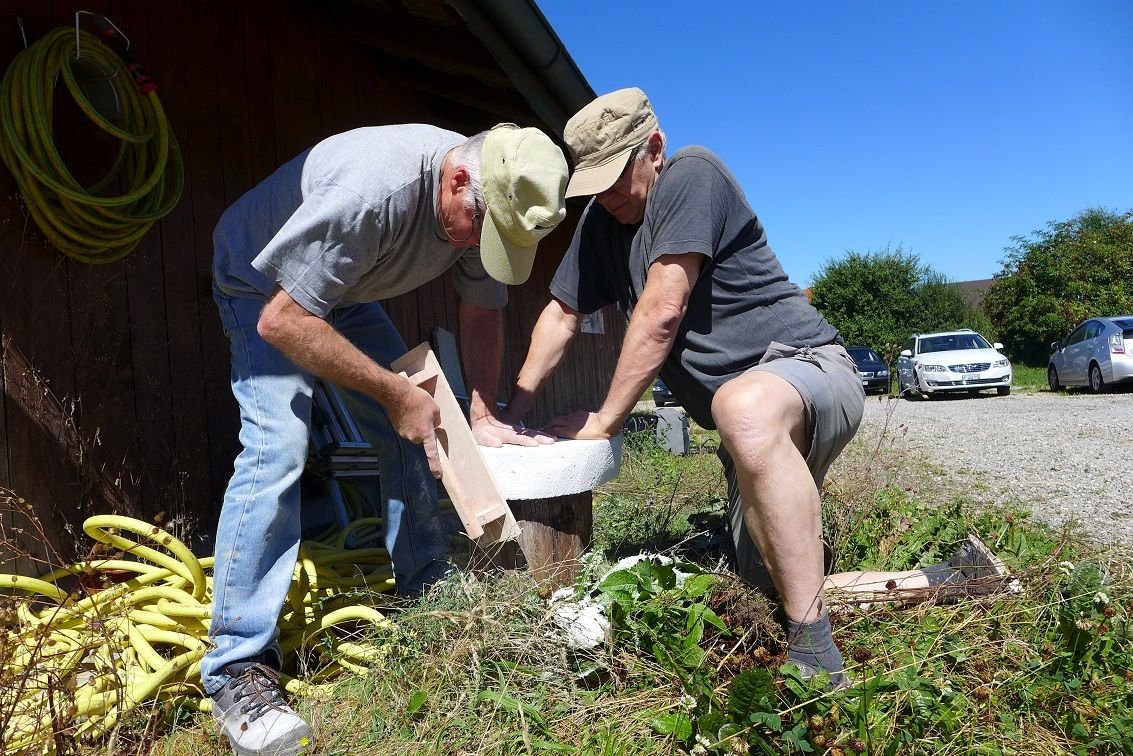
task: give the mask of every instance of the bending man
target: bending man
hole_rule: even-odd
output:
[[[535,325],[531,347],[504,417],[517,421],[557,365],[585,315],[614,302],[629,316],[629,325],[607,398],[597,411],[580,411],[554,419],[543,430],[571,438],[605,438],[619,432],[625,418],[658,373],[699,425],[719,429],[731,503],[731,527],[737,553],[737,572],[748,582],[760,582],[760,554],[782,601],[789,643],[788,657],[807,674],[827,671],[836,685],[846,682],[822,597],[824,571],[819,492],[826,470],[856,432],[865,404],[860,378],[836,331],[809,303],[799,288],[788,280],[737,181],[717,156],[702,147],[685,148],[666,158],[664,134],[644,92],[633,87],[608,94],[587,105],[567,123],[564,137],[577,166],[566,195],[593,195],[551,285],[552,299]]]
[[[440,412],[430,395],[387,369],[407,348],[377,300],[402,295],[451,270],[460,301],[460,337],[472,402],[471,421],[476,440],[485,445],[538,442],[496,418],[495,402],[501,353],[501,309],[507,301],[506,284],[521,284],[529,275],[538,241],[565,216],[566,163],[560,149],[543,133],[507,124],[469,138],[423,124],[362,128],[328,138],[290,162],[238,200],[224,214],[215,230],[214,293],[232,350],[232,390],[240,406],[242,450],[226,492],[217,533],[211,639],[216,646],[202,661],[202,679],[219,725],[238,754],[292,754],[311,743],[310,728],[285,702],[280,690],[277,621],[292,578],[300,540],[300,477],[307,457],[313,383],[317,377],[337,384],[379,457],[385,536],[399,592],[413,595],[448,570],[448,535],[440,521],[434,476],[439,476],[435,432]]]

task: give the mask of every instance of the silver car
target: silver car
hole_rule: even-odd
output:
[[[1108,386],[1133,379],[1133,316],[1092,318],[1080,324],[1063,339],[1052,343],[1048,369],[1048,385],[1055,392],[1066,386],[1088,386],[1093,393],[1103,392]]]

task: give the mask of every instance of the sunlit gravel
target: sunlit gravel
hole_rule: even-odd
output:
[[[992,505],[1015,504],[1031,509],[1036,519],[1058,527],[1071,520],[1096,542],[1133,544],[1133,392],[1111,394],[1055,393],[1044,391],[1000,397],[991,392],[975,396],[955,395],[919,401],[868,398],[859,438],[877,438],[888,421],[886,437],[925,458],[943,486],[967,488],[976,500]]]

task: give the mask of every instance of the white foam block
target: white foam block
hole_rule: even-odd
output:
[[[589,491],[618,476],[623,438],[620,434],[608,440],[575,440],[559,439],[553,444],[530,447],[508,445],[498,448],[480,447],[484,459],[503,496],[509,500],[528,500],[552,498]]]

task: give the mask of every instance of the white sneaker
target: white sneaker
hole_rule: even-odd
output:
[[[279,672],[266,665],[255,661],[229,664],[224,670],[231,678],[217,693],[211,696],[213,716],[237,756],[294,756],[314,747],[310,727],[288,704],[281,691]]]

